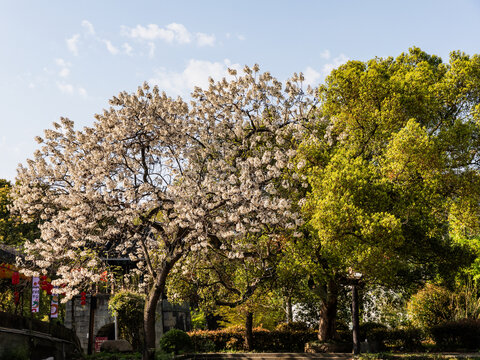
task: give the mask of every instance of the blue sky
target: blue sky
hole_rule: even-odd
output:
[[[61,116],[71,118],[79,128],[93,124],[93,115],[108,107],[108,99],[122,91],[133,91],[145,80],[157,85],[172,96],[187,96],[194,85],[205,85],[208,77],[221,78],[228,67],[258,64],[283,81],[294,72],[304,72],[309,82],[317,86],[330,70],[349,59],[366,60],[376,56],[396,56],[414,46],[418,46],[429,53],[439,55],[447,62],[450,50],[461,50],[469,54],[480,53],[480,1],[467,0],[445,1],[347,1],[280,1],[259,0],[227,1],[124,1],[120,0],[44,1],[5,1],[0,1],[0,104],[2,109],[0,117],[0,178],[14,179],[18,163],[25,163],[36,148],[35,138]]]

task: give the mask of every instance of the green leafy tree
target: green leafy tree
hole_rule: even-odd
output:
[[[478,121],[480,85],[480,57],[475,55],[471,57],[459,52],[452,53],[448,64],[443,63],[439,57],[429,55],[417,48],[413,48],[408,52],[395,58],[376,58],[366,62],[351,61],[333,71],[319,90],[319,115],[312,133],[304,142],[302,155],[298,160],[297,168],[308,175],[311,188],[305,210],[309,217],[310,235],[296,246],[299,256],[323,298],[319,334],[320,339],[326,340],[335,336],[336,299],[339,286],[351,284],[354,274],[360,275],[363,282],[381,284],[394,287],[442,274],[445,279],[454,274],[460,260],[468,262],[468,258],[449,236],[449,215],[453,204],[462,204],[466,195],[479,178],[477,170],[479,137]]]
[[[28,239],[33,239],[39,234],[36,222],[27,223],[23,223],[18,216],[12,215],[9,208],[12,204],[11,195],[12,187],[9,181],[0,178],[0,244],[3,244],[11,246],[20,246]]]

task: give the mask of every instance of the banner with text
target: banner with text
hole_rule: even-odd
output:
[[[39,277],[32,277],[32,295],[31,312],[34,313],[40,312],[39,311],[40,291]]]

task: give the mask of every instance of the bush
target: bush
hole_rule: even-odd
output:
[[[359,327],[359,335],[360,341],[364,341],[367,339],[371,339],[372,333],[377,330],[382,331],[387,330],[386,326],[380,323],[372,322],[364,322],[366,323],[362,323]]]
[[[138,351],[142,349],[143,343],[143,311],[145,300],[144,296],[139,294],[127,291],[121,291],[116,294],[109,300],[108,307],[112,315],[117,317],[120,337],[130,342],[133,348]]]
[[[306,323],[302,322],[292,322],[288,323],[281,323],[276,326],[275,330],[278,331],[308,331],[309,329],[308,325]]]
[[[4,350],[0,355],[0,360],[26,360],[30,359],[29,353],[27,348],[23,347],[17,347],[13,348],[9,348]]]
[[[449,290],[439,286],[431,284],[426,284],[426,286],[411,298],[407,306],[408,313],[412,320],[413,325],[425,329],[439,324],[446,321],[454,320],[455,313],[454,306],[454,295]]]
[[[261,328],[255,328],[253,331],[254,350],[265,352],[279,352],[290,351],[303,352],[305,343],[315,340],[317,336],[316,330],[275,330],[271,331]],[[226,350],[235,351],[243,350],[245,339],[245,329],[237,326],[225,329],[209,331],[205,330],[201,331],[194,331],[189,333],[196,352],[206,352]]]
[[[434,326],[429,329],[430,333],[438,348],[444,350],[453,350],[460,349],[478,350],[480,346],[480,320],[463,319],[463,320],[445,322]]]
[[[391,350],[412,351],[416,351],[422,349],[423,332],[419,329],[415,328],[389,329],[375,328],[370,331],[368,338],[369,341],[377,341],[381,343],[385,347]]]
[[[182,352],[190,351],[192,347],[192,343],[191,339],[187,333],[181,330],[177,329],[171,329],[164,334],[161,338],[159,342],[160,350],[166,353],[171,353],[178,354]]]

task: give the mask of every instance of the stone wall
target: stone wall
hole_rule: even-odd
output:
[[[156,336],[157,344],[163,333],[172,328],[177,328],[186,331],[191,330],[191,324],[189,308],[188,304],[178,305],[170,304],[167,300],[159,301],[157,308],[156,329]],[[90,307],[91,297],[87,295],[87,303],[83,307],[80,303],[80,297],[76,297],[66,305],[65,327],[74,329],[79,339],[84,352],[87,353],[88,349],[88,344],[90,317]],[[94,347],[95,339],[98,335],[99,330],[106,325],[115,323],[113,318],[108,311],[108,302],[110,295],[106,294],[98,294],[96,297],[96,306],[93,312],[94,316],[94,338],[92,344],[92,351]]]

